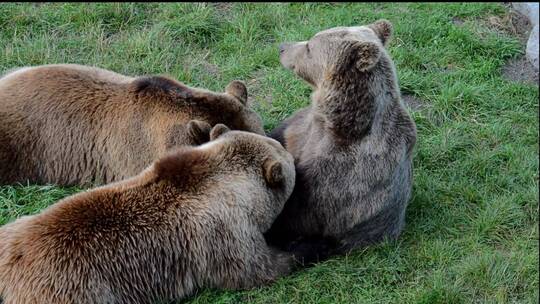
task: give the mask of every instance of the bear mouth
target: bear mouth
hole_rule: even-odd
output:
[[[294,63],[290,63],[288,64],[284,59],[284,55],[283,57],[280,53],[280,62],[283,67],[290,70],[295,71],[295,67],[296,67]]]

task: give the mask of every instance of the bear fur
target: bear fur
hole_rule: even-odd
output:
[[[121,180],[136,174],[171,148],[184,145],[196,145],[206,142],[209,129],[220,122],[233,129],[247,131],[265,135],[260,117],[246,105],[248,92],[241,81],[232,81],[222,93],[189,87],[175,80],[163,76],[129,77],[99,68],[68,64],[64,65],[50,65],[23,68],[9,73],[0,79],[0,185],[26,181],[42,184],[75,185],[102,184]]]
[[[385,47],[392,32],[392,24],[384,19],[366,26],[333,28],[318,33],[308,41],[282,44],[280,48],[280,60],[283,66],[293,71],[313,87],[312,104],[294,114],[271,132],[270,136],[280,141],[295,159],[296,173],[296,185],[292,195],[266,237],[270,242],[288,250],[307,251],[324,257],[326,250],[328,254],[342,254],[356,248],[381,241],[385,238],[394,239],[398,237],[403,228],[406,208],[411,195],[413,174],[412,169],[412,154],[416,139],[416,126],[402,104],[394,65]]]
[[[234,289],[248,289],[269,283],[291,271],[293,257],[268,246],[263,236],[279,213],[293,189],[295,180],[294,162],[292,156],[274,139],[243,131],[231,131],[224,125],[218,124],[210,132],[211,141],[201,146],[177,148],[151,165],[135,177],[74,195],[58,202],[36,215],[23,217],[0,228],[0,294],[6,304],[79,303],[167,303],[181,299],[204,287]]]

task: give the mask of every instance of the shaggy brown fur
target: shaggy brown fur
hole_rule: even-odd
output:
[[[280,50],[282,64],[307,81],[314,89],[311,106],[301,110],[285,121],[270,135],[279,140],[295,158],[297,180],[294,192],[267,237],[274,243],[292,250],[316,253],[334,247],[330,252],[344,253],[353,248],[380,241],[385,237],[397,238],[403,228],[406,207],[410,197],[412,185],[412,153],[416,138],[416,127],[402,104],[394,66],[384,47],[391,35],[392,25],[387,21],[381,20],[370,25],[357,27],[339,27],[320,32],[308,41],[281,45]]]
[[[84,185],[90,183],[107,183],[135,175],[157,158],[173,147],[184,145],[194,145],[206,142],[209,128],[219,123],[227,124],[230,128],[264,134],[260,117],[247,106],[247,90],[243,83],[236,81],[231,82],[223,94],[189,87],[175,80],[160,76],[131,78],[102,69],[77,65],[47,65],[20,69],[0,78],[0,184],[21,182],[42,183],[53,183],[63,185]]]
[[[161,303],[180,299],[203,287],[235,289],[250,288],[268,283],[291,271],[292,257],[268,247],[263,236],[279,213],[293,189],[295,177],[293,157],[275,140],[248,132],[230,131],[223,125],[216,125],[210,136],[213,141],[198,147],[184,147],[161,158],[140,174],[130,179],[71,196],[54,204],[37,215],[24,217],[0,228],[0,294],[6,304],[109,303]]]

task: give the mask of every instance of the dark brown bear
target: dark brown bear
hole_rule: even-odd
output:
[[[77,65],[47,65],[19,69],[0,78],[0,184],[23,182],[74,185],[98,184],[121,180],[136,174],[172,147],[198,144],[208,141],[207,135],[210,128],[221,122],[233,129],[264,134],[260,117],[246,105],[247,91],[243,83],[236,81],[231,82],[222,94],[189,87],[175,80],[160,76],[141,77],[133,78],[102,69]]]
[[[290,255],[277,251],[266,244],[262,233],[268,230],[293,190],[295,177],[293,158],[277,141],[260,135],[239,131],[230,131],[221,123],[213,128],[210,135],[212,141],[197,147],[183,147],[158,160],[140,174],[132,178],[71,196],[58,202],[36,215],[23,217],[0,228],[0,297],[4,298],[5,304],[130,303],[169,303],[183,298],[204,287],[234,289],[244,289],[264,285],[288,273],[293,261]]]
[[[272,132],[271,136],[279,140],[294,157],[297,173],[295,190],[267,236],[270,241],[288,249],[315,255],[320,251],[340,254],[361,246],[398,237],[404,225],[406,207],[410,199],[412,186],[412,153],[416,140],[416,127],[403,105],[393,62],[384,47],[391,35],[392,25],[387,21],[382,20],[366,26],[333,28],[318,33],[308,41],[284,44],[280,48],[280,59],[282,64],[310,84],[314,89],[311,106],[301,110],[285,121]]]

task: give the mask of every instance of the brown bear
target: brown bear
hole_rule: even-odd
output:
[[[209,128],[219,123],[223,123],[232,129],[264,134],[260,116],[247,106],[247,89],[241,81],[232,81],[222,94],[189,87],[175,80],[160,76],[138,77],[132,78],[99,68],[68,64],[64,65],[49,65],[19,69],[0,78],[0,184],[23,182],[75,185],[98,184],[116,181],[135,175],[172,147],[205,143]]]
[[[295,180],[294,162],[292,157],[276,140],[256,134],[242,131],[230,131],[225,125],[219,124],[210,131],[210,142],[196,147],[180,147],[158,160],[137,176],[71,196],[58,202],[36,215],[23,217],[0,228],[0,294],[6,304],[59,303],[160,303],[182,299],[202,287],[234,289],[247,289],[266,284],[286,274],[291,270],[293,259],[290,255],[269,247],[262,234],[268,230],[292,192]]]
[[[280,141],[294,157],[297,176],[295,190],[266,237],[271,243],[292,250],[324,251],[328,254],[341,254],[368,244],[398,237],[403,228],[406,208],[411,195],[412,183],[412,154],[416,139],[416,126],[402,104],[394,65],[385,47],[391,35],[392,25],[384,19],[366,26],[333,28],[318,33],[308,41],[282,44],[280,48],[280,61],[284,67],[293,71],[313,87],[312,105],[299,111],[271,132],[270,136]],[[319,252],[324,258],[325,252]]]

